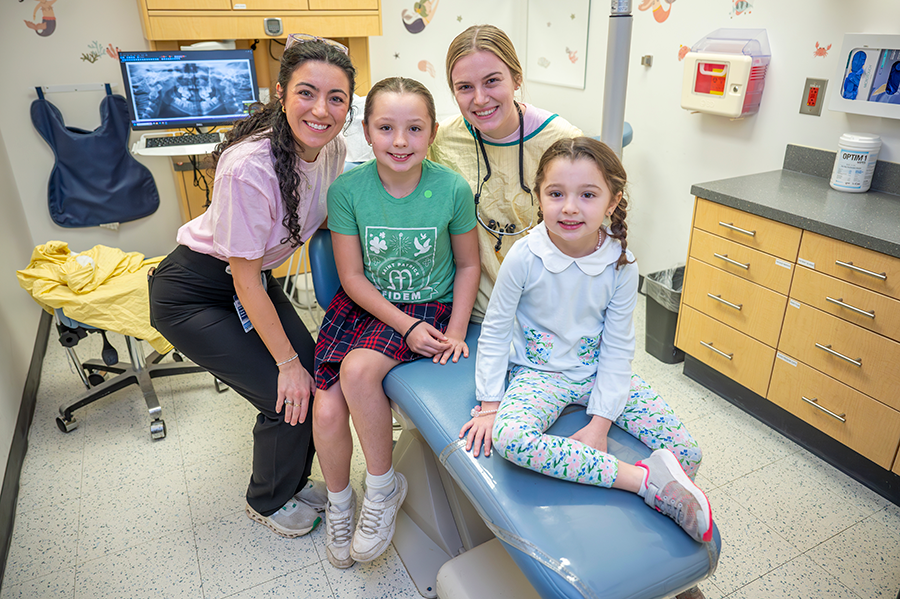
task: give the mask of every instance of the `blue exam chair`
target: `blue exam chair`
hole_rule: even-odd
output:
[[[471,324],[466,335],[471,357],[442,366],[425,359],[396,366],[384,380],[384,388],[403,430],[393,452],[394,467],[409,479],[409,494],[398,516],[394,545],[421,594],[427,597],[519,597],[617,599],[649,599],[670,597],[697,584],[715,571],[722,542],[717,528],[712,543],[701,544],[691,540],[671,519],[650,509],[636,494],[560,481],[513,465],[495,454],[474,458],[457,435],[475,403],[475,356],[480,325]],[[339,286],[329,231],[320,230],[310,239],[308,248],[316,299],[324,310]],[[609,452],[630,463],[648,456],[651,450],[621,429],[611,427],[608,444]],[[556,435],[570,435],[588,422],[583,408],[570,407],[549,431]],[[501,545],[509,553],[493,550]]]

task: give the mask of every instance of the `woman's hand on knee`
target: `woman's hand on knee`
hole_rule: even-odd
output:
[[[463,426],[458,437],[461,439],[468,434],[465,450],[468,451],[474,447],[473,456],[478,457],[481,447],[484,446],[484,454],[486,457],[490,455],[492,442],[492,431],[495,417],[495,413],[489,415],[474,417]]]
[[[275,412],[280,414],[284,407],[284,420],[292,426],[306,421],[311,398],[315,392],[315,381],[298,360],[294,361],[280,368],[277,387],[278,395]]]

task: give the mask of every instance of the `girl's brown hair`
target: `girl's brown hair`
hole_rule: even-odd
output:
[[[429,117],[431,120],[431,127],[432,133],[437,122],[436,119],[436,112],[434,100],[430,91],[421,83],[413,79],[401,77],[390,77],[382,80],[375,84],[370,90],[367,95],[364,109],[363,118],[364,125],[369,122],[376,97],[382,93],[395,93],[399,94],[408,93],[419,95],[424,100]]]
[[[557,159],[566,159],[570,161],[585,159],[593,161],[606,179],[612,199],[621,193],[622,197],[610,217],[610,235],[621,243],[622,252],[616,264],[617,269],[629,262],[626,255],[627,239],[627,226],[626,222],[628,202],[625,192],[627,181],[627,175],[619,157],[605,144],[590,137],[577,137],[575,138],[558,140],[545,151],[540,160],[535,177],[535,189],[540,199],[542,185],[548,168],[551,162]]]
[[[498,57],[508,68],[516,84],[521,85],[523,78],[523,71],[519,60],[512,42],[505,32],[492,25],[475,25],[468,28],[457,36],[451,43],[448,49],[446,60],[446,71],[447,81],[453,92],[452,71],[457,62],[464,57],[479,51],[488,51]]]

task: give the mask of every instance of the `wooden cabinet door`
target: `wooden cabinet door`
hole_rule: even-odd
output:
[[[763,286],[786,296],[789,292],[791,286],[794,264],[783,259],[751,248],[696,228],[693,228],[690,246],[690,256],[734,275]]]
[[[784,353],[900,411],[900,395],[897,391],[900,387],[900,343],[891,340],[795,300],[790,300],[786,311],[783,329],[778,349]]]
[[[806,231],[803,235],[803,240],[798,258],[800,264],[832,276],[900,300],[900,259],[837,240]]]
[[[774,255],[791,262],[796,262],[802,230],[794,227],[712,202],[697,198],[694,222],[695,227],[766,253]]]
[[[767,398],[786,410],[886,469],[890,468],[900,443],[900,413],[836,380],[804,364],[779,355],[775,362],[772,378]]]
[[[679,313],[678,335],[677,346],[682,350],[757,394],[765,398],[776,350],[758,341],[687,306],[683,305]]]
[[[778,343],[787,297],[692,258],[688,262],[683,292],[684,303],[774,348]]]

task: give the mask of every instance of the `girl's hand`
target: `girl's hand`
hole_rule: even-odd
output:
[[[431,357],[444,352],[451,348],[449,341],[440,331],[428,323],[423,321],[414,328],[407,336],[406,341],[409,348],[414,352],[427,357]]]
[[[276,413],[280,414],[283,406],[285,422],[294,426],[299,422],[305,422],[311,398],[315,392],[315,382],[313,378],[302,365],[298,358],[281,367],[277,381],[278,396],[276,404]]]
[[[452,362],[457,363],[460,355],[461,355],[465,358],[469,358],[469,349],[463,338],[452,337],[445,337],[445,338],[451,347],[445,350],[442,353],[433,355],[433,362],[435,363],[446,364],[448,360],[452,358]]]
[[[607,453],[607,435],[605,431],[599,430],[595,427],[588,425],[573,434],[570,439],[581,442],[589,446],[602,452]]]
[[[478,457],[480,448],[483,444],[485,458],[490,455],[492,439],[492,430],[496,413],[473,418],[463,426],[458,437],[462,439],[468,431],[467,441],[465,449],[468,451],[474,446],[473,457]]]

